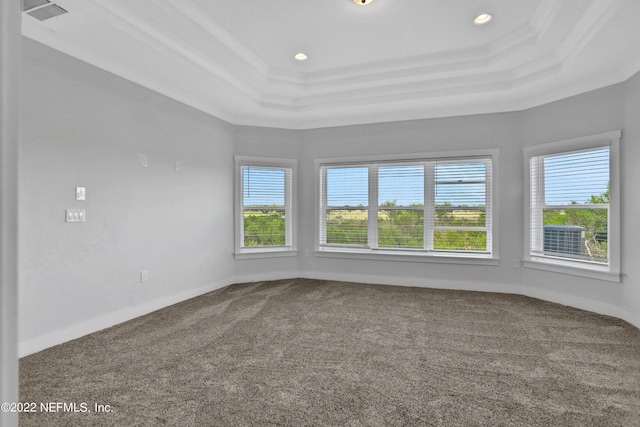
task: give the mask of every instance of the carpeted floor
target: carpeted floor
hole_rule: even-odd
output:
[[[620,320],[521,296],[297,279],[234,285],[22,359],[20,365],[20,402],[37,402],[37,412],[20,414],[20,426],[388,426],[432,425],[437,426],[640,426],[640,330]],[[66,412],[62,405],[57,413],[41,412],[40,402],[75,403],[77,412]],[[94,404],[109,405],[110,412],[95,412]]]

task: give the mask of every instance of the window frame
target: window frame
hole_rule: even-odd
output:
[[[524,267],[614,282],[621,282],[620,259],[621,261],[620,244],[620,142],[622,134],[620,130],[608,132],[546,143],[523,148],[524,160]],[[531,160],[536,157],[543,157],[555,155],[560,155],[592,150],[609,147],[609,182],[610,200],[608,210],[608,242],[609,258],[607,264],[591,262],[537,254],[532,254],[532,214],[531,216],[533,186],[542,184],[532,182],[531,175]],[[540,180],[544,180],[544,174],[539,174]],[[538,197],[544,197],[538,189]],[[546,206],[545,201],[537,205]]]
[[[395,155],[328,158],[315,159],[315,245],[314,256],[326,257],[397,261],[487,265],[499,265],[498,235],[499,231],[497,186],[499,154],[499,149],[484,149],[450,152],[416,153]],[[425,249],[385,248],[371,247],[355,247],[339,245],[327,245],[322,243],[322,221],[327,219],[321,213],[327,208],[325,200],[320,199],[325,189],[320,187],[327,184],[322,175],[322,167],[346,167],[369,166],[377,164],[391,165],[425,163],[432,163],[436,161],[473,161],[474,159],[487,161],[491,168],[491,174],[487,178],[487,206],[486,210],[487,252],[445,251],[426,249],[428,235],[433,233],[434,227],[428,233],[428,219],[426,213],[424,221]],[[368,226],[369,242],[377,240],[377,216],[370,213],[372,209],[375,213],[380,209],[377,188],[378,173],[369,173],[369,189],[375,188],[374,194],[369,190],[369,219]],[[425,211],[434,207],[430,201],[431,197],[427,193],[432,192],[425,185]],[[426,181],[434,177],[425,177]],[[378,168],[372,168],[375,172]]]
[[[235,205],[234,217],[235,249],[234,255],[235,259],[267,258],[297,256],[297,173],[297,159],[243,156],[235,155],[234,159],[235,163]],[[244,246],[244,211],[243,196],[244,180],[242,170],[246,167],[261,167],[269,169],[278,169],[289,170],[290,179],[285,179],[285,233],[289,232],[285,237],[286,246],[260,247],[250,247]]]

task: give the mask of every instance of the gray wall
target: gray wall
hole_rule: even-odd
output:
[[[2,39],[0,43],[0,402],[17,402],[19,397],[18,388],[18,279],[18,183],[20,74],[21,66],[20,56],[21,52],[21,11],[18,2],[1,2],[0,7],[0,32]],[[0,426],[18,426],[18,413],[0,411]]]
[[[621,167],[623,172],[622,183],[622,220],[621,224],[622,234],[622,269],[624,273],[621,298],[623,307],[635,316],[636,320],[635,324],[640,328],[640,248],[638,244],[640,240],[640,226],[638,228],[640,207],[640,73],[636,75],[626,82],[624,86],[625,96],[625,125],[624,129],[621,162]]]
[[[635,260],[640,253],[634,244],[639,232],[632,227],[640,207],[635,183],[640,181],[640,145],[640,76],[627,82],[522,112],[494,114],[300,131],[233,126],[31,41],[24,40],[24,60],[20,192],[20,322],[21,354],[27,354],[233,282],[299,276],[522,293],[626,318],[640,326],[640,267]],[[465,150],[479,148],[500,149],[498,191],[500,266],[455,265],[325,258],[313,256],[315,225],[315,158]],[[514,267],[513,261],[523,257],[523,146],[607,131],[622,128],[623,232],[623,283],[619,284]],[[233,154],[294,158],[299,159],[298,214],[300,257],[234,261],[233,257]],[[86,208],[88,222],[81,224],[64,223],[65,208]],[[79,202],[74,199],[75,186],[87,187],[87,201]],[[138,153],[148,156],[149,168],[140,167]],[[149,270],[149,282],[139,283],[140,270]],[[183,166],[179,172],[174,167],[176,160]]]
[[[29,40],[24,39],[22,132],[20,186],[20,334],[23,354],[59,340],[83,334],[231,282],[233,275],[233,128],[228,124]],[[87,223],[65,223],[65,208],[86,208]],[[87,201],[75,201],[75,186],[87,187]],[[148,168],[140,167],[139,152],[148,157]],[[140,283],[140,270],[148,270],[149,282]],[[181,162],[181,170],[175,171],[175,161]]]

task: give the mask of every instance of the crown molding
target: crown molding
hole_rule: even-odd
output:
[[[54,0],[70,12],[64,19],[39,22],[23,14],[23,34],[60,51],[231,123],[300,129],[316,126],[328,126],[408,119],[517,110],[560,99],[561,94],[569,96],[622,81],[640,70],[640,58],[630,57],[624,66],[558,88],[558,82],[565,81],[568,64],[588,49],[592,41],[626,3],[619,0],[592,0],[579,14],[569,30],[553,23],[565,15],[571,4],[566,0],[541,0],[528,23],[484,46],[365,63],[359,65],[306,73],[294,72],[271,66],[192,0],[184,0],[178,4],[169,0],[156,0],[151,3],[108,0]],[[126,61],[123,52],[98,50],[71,35],[90,28],[75,28],[85,17],[115,38],[132,42],[125,48],[144,57],[139,62]],[[143,60],[156,65],[155,69],[142,65]]]

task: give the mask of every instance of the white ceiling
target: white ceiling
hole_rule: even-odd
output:
[[[23,13],[23,35],[234,124],[300,129],[504,111],[517,111],[626,80],[640,70],[640,0],[377,0],[366,6],[358,6],[351,0],[135,0],[50,0],[70,12],[42,22]],[[486,26],[475,26],[471,20],[482,12],[491,12],[495,18]],[[302,50],[310,56],[304,63],[293,60],[293,55]]]

